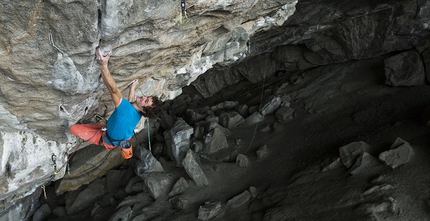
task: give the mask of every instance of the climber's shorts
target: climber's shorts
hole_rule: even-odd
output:
[[[106,137],[104,136],[106,132],[107,131],[102,130],[102,125],[99,123],[95,123],[91,124],[75,124],[70,127],[70,132],[84,140],[85,142],[89,142],[98,145],[103,145],[107,150],[111,150],[112,149],[117,147],[113,145],[108,141],[106,141]],[[128,148],[127,149],[126,144],[125,147],[121,147],[121,151],[123,158],[128,159],[129,159],[133,156],[133,152],[131,143],[128,141],[130,144]],[[123,142],[125,141],[120,141]]]

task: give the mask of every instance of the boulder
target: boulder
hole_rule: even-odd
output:
[[[397,138],[389,150],[380,153],[379,158],[385,164],[393,169],[398,167],[409,162],[414,153],[413,149],[409,143],[400,138]]]
[[[168,152],[175,161],[177,167],[181,167],[181,163],[186,154],[190,147],[190,136],[194,133],[194,129],[189,125],[181,118],[178,118],[173,127],[169,130],[164,132]]]
[[[221,202],[217,201],[215,202],[205,202],[204,205],[200,206],[198,212],[198,219],[203,221],[210,220],[214,218],[220,213],[221,209]]]
[[[386,79],[385,84],[392,86],[406,86],[421,85],[425,85],[426,81],[426,77],[423,62],[420,56],[417,51],[413,50],[408,51],[404,52],[386,59],[385,62],[385,73]]]
[[[204,186],[209,184],[208,180],[200,165],[198,157],[192,150],[188,150],[187,154],[182,163],[185,170],[190,177],[191,177],[198,187]]]
[[[362,141],[357,141],[359,142],[353,142],[342,147],[339,150],[341,161],[347,168],[349,168],[356,162],[357,158],[363,154],[364,152],[368,152],[371,148],[372,147],[368,144]]]
[[[149,193],[155,200],[168,195],[170,189],[173,185],[173,179],[169,176],[163,173],[144,173],[143,177],[145,185],[148,189]]]

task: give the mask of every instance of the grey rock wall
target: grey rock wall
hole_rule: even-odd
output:
[[[6,0],[0,4],[0,118],[0,169],[1,183],[0,200],[7,201],[20,198],[49,180],[54,170],[51,157],[55,153],[58,165],[64,165],[68,155],[77,144],[75,137],[68,134],[68,127],[82,119],[90,118],[94,112],[108,113],[113,110],[109,97],[100,79],[98,66],[94,58],[95,48],[100,45],[105,52],[112,51],[110,68],[119,87],[126,93],[124,86],[137,77],[142,83],[138,89],[138,94],[155,95],[160,96],[163,100],[172,99],[181,93],[181,87],[188,85],[200,75],[215,65],[228,65],[245,56],[247,41],[255,33],[283,23],[294,12],[297,1],[256,1],[252,0],[230,1],[187,1],[187,25],[179,24],[180,1],[92,0],[61,1],[55,0],[18,1]],[[64,175],[64,169],[53,178],[58,179]]]
[[[187,1],[187,24],[181,25],[179,21],[180,1],[156,0],[137,1],[129,0],[81,0],[69,1],[47,0],[3,0],[0,6],[0,178],[0,198],[2,211],[15,213],[7,206],[24,196],[30,195],[53,174],[52,153],[56,156],[58,165],[62,165],[77,144],[76,138],[68,133],[68,127],[80,120],[90,118],[94,112],[109,114],[114,109],[99,76],[99,70],[94,58],[95,48],[100,45],[105,52],[112,51],[110,69],[122,93],[126,94],[125,86],[133,79],[139,79],[140,85],[136,94],[156,95],[165,100],[173,99],[181,93],[181,88],[192,83],[206,98],[225,87],[244,79],[254,83],[261,81],[280,70],[288,74],[331,63],[335,63],[352,59],[357,60],[414,48],[424,58],[428,58],[430,14],[430,1],[334,1],[317,2],[308,0],[229,0]],[[55,176],[54,180],[64,177],[64,170]],[[428,70],[428,62],[423,64]]]

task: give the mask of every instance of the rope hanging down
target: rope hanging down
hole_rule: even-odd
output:
[[[81,145],[85,142],[87,141],[83,140],[79,142],[79,143],[75,148],[66,161],[57,171],[57,163],[56,165],[57,156],[53,153],[52,152],[51,159],[53,162],[54,171],[53,174],[49,177],[48,181],[43,184],[42,184],[41,188],[42,188],[44,194],[44,198],[47,199],[46,191],[45,189],[47,184],[53,180],[57,174],[61,171],[64,166],[68,164],[70,160],[77,151]],[[104,129],[101,129],[98,131],[89,139],[87,140],[90,140],[98,133]]]
[[[151,153],[152,154],[151,146],[150,135],[150,127],[149,118],[145,120],[147,120],[147,125],[148,129],[147,127],[148,135],[148,140],[149,150]]]

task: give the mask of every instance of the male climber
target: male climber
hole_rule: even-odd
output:
[[[162,103],[157,97],[153,96],[150,97],[144,96],[135,97],[135,90],[138,83],[137,80],[130,85],[130,89],[128,99],[123,98],[121,93],[116,84],[108,68],[108,62],[112,53],[110,53],[104,57],[99,47],[96,50],[96,58],[101,70],[102,79],[108,89],[115,107],[115,109],[107,122],[101,122],[90,124],[75,124],[70,127],[70,132],[86,141],[99,145],[103,145],[108,151],[118,146],[122,148],[122,156],[126,159],[132,158],[133,152],[131,144],[129,141],[133,136],[135,127],[140,120],[142,116],[147,117],[154,117],[158,115],[161,110]]]

